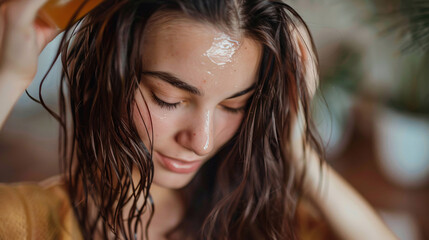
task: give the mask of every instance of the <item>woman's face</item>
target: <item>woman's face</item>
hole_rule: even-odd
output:
[[[244,108],[253,93],[253,88],[256,81],[261,52],[261,45],[247,37],[236,38],[205,24],[188,19],[182,18],[166,21],[153,21],[146,30],[143,44],[144,52],[143,64],[145,72],[142,77],[140,88],[135,94],[136,104],[134,108],[134,118],[139,134],[146,146],[151,146],[143,121],[147,124],[149,134],[153,130],[154,136],[153,140],[154,184],[168,188],[180,188],[189,183],[200,167],[218,151],[237,131],[245,115]],[[146,100],[147,108],[142,96]],[[153,125],[150,124],[150,117]]]

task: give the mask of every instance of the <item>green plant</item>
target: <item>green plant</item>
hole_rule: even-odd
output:
[[[405,56],[406,64],[405,69],[400,77],[400,81],[392,96],[391,97],[389,102],[391,106],[399,110],[418,114],[429,115],[429,54],[423,54],[411,53]]]
[[[420,49],[426,52],[429,52],[429,0],[402,0],[399,8],[399,12],[401,12],[406,20],[406,25],[398,25],[399,28],[403,27],[410,32],[410,37],[407,41],[405,47],[412,49]]]
[[[383,0],[374,0],[373,6],[376,10],[372,18],[376,19],[380,22],[387,25],[384,29],[383,33],[396,34],[402,42],[402,53],[403,63],[400,67],[402,71],[399,83],[394,92],[388,101],[391,106],[399,110],[419,114],[429,115],[429,0],[395,0],[391,1]]]
[[[331,63],[334,67],[327,67],[321,70],[321,86],[322,91],[327,86],[332,86],[340,87],[350,93],[356,92],[360,82],[363,77],[362,67],[361,65],[362,57],[360,51],[354,46],[350,44],[346,43],[341,43],[333,54],[330,59]]]

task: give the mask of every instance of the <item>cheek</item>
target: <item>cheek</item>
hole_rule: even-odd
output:
[[[239,114],[241,115],[234,116],[234,115],[226,117],[221,118],[218,122],[219,130],[217,134],[216,138],[218,142],[217,145],[220,146],[224,144],[233,137],[241,125],[243,120],[244,114]]]
[[[174,128],[171,126],[176,126],[174,121],[178,117],[173,114],[162,110],[150,102],[151,100],[146,97],[147,107],[144,101],[141,97],[136,96],[136,103],[134,107],[133,119],[140,137],[147,147],[149,144],[149,136],[151,136],[153,130],[154,137],[158,143],[163,141],[174,133]]]

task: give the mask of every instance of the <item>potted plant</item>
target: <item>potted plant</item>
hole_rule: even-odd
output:
[[[401,35],[404,41],[402,59],[401,63],[397,68],[399,74],[396,85],[378,114],[376,122],[376,138],[379,163],[384,174],[392,181],[402,186],[411,187],[417,187],[429,183],[429,0],[408,0],[400,1],[394,14],[389,15],[394,22],[389,29]]]

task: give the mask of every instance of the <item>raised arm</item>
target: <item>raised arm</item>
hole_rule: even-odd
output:
[[[307,174],[305,179],[304,188],[305,195],[320,211],[329,224],[341,239],[354,240],[366,239],[371,240],[383,239],[384,240],[397,239],[394,235],[364,198],[337,173],[329,165],[324,164],[322,169],[323,173],[322,178],[320,178],[321,171],[318,156],[312,150],[307,157]]]
[[[362,196],[326,163],[321,166],[319,157],[311,147],[307,145],[304,155],[303,146],[303,130],[305,127],[304,119],[302,111],[298,111],[294,126],[293,131],[289,139],[293,149],[294,159],[292,162],[299,178],[304,168],[306,169],[304,181],[304,194],[322,214],[332,228],[341,239],[351,240],[372,239],[377,240],[382,239],[384,240],[397,239],[391,231],[384,223],[378,215]],[[318,82],[318,77],[315,57],[311,47],[310,38],[304,28],[299,29],[300,34],[296,31],[297,46],[300,52],[302,61],[305,63],[306,78],[309,94],[314,95]]]
[[[58,30],[51,27],[36,18],[38,9],[48,0],[2,0],[0,3],[0,129],[2,128],[11,110],[20,96],[30,84],[36,74],[38,57],[43,48],[58,34]]]

